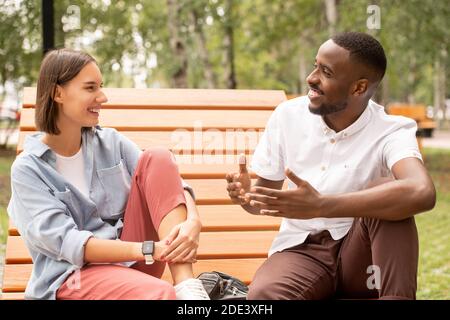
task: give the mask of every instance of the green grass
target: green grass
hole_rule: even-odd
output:
[[[425,163],[437,189],[437,202],[435,207],[432,211],[420,214],[416,216],[416,221],[419,234],[419,243],[420,247],[419,256],[418,285],[417,299],[450,299],[450,239],[449,235],[450,225],[450,150],[438,149],[427,149],[424,150]]]
[[[450,226],[450,150],[432,149],[424,149],[425,163],[432,177],[438,192],[437,203],[435,207],[432,211],[420,214],[416,216],[416,221],[419,233],[420,249],[418,277],[418,284],[417,299],[450,299],[450,238],[449,234]],[[9,178],[10,167],[15,155],[11,155],[0,157],[0,258],[3,254],[3,245],[6,240],[8,220],[7,221],[6,207],[9,200],[10,193]]]
[[[10,196],[10,177],[9,179],[11,165],[15,157],[15,153],[12,151],[6,151],[2,150],[0,154],[0,256],[2,256],[2,244],[6,243],[7,232],[8,226],[8,219],[6,209]]]
[[[449,235],[450,225],[450,193],[444,196],[439,195],[436,207],[430,212],[417,216],[416,220],[419,234],[420,249],[419,254],[418,287],[417,299],[450,299],[450,239]]]

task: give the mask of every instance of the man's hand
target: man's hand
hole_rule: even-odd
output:
[[[253,187],[250,192],[245,195],[246,200],[250,203],[251,206],[259,209],[260,214],[264,215],[277,216],[296,219],[307,219],[320,217],[322,213],[321,210],[323,202],[323,198],[321,194],[312,187],[308,182],[297,177],[290,169],[286,169],[286,176],[297,185],[297,189],[285,190],[278,190],[261,187]]]
[[[228,183],[227,188],[228,193],[232,201],[237,204],[243,205],[247,203],[244,194],[250,191],[251,183],[250,175],[249,175],[246,164],[246,158],[244,154],[241,154],[239,160],[239,173],[229,173],[225,176]]]

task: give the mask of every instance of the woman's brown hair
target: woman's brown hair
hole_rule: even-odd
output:
[[[91,62],[96,63],[95,59],[88,54],[83,52],[64,48],[53,50],[47,53],[43,60],[40,70],[39,77],[37,84],[37,91],[35,111],[35,122],[38,130],[54,135],[58,135],[60,131],[57,126],[56,121],[58,117],[58,104],[54,99],[57,85],[62,86],[77,76],[77,75],[85,66]]]

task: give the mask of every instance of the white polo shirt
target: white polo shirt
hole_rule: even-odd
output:
[[[337,133],[326,125],[322,117],[311,113],[308,108],[309,98],[305,96],[282,102],[272,114],[255,151],[251,164],[251,170],[261,177],[270,180],[279,181],[285,179],[285,168],[289,168],[299,177],[307,181],[321,194],[333,194],[346,193],[361,190],[372,180],[382,177],[391,176],[391,168],[398,161],[404,158],[411,157],[422,159],[416,139],[417,126],[414,120],[405,117],[387,115],[382,107],[371,100],[363,113],[352,125]],[[272,244],[269,254],[303,243],[309,233],[316,233],[328,229],[333,239],[338,240],[346,235],[352,225],[353,217],[345,218],[283,219],[278,234]],[[289,179],[289,188],[297,188]]]

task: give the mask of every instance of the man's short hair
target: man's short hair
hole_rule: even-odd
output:
[[[365,33],[355,32],[346,32],[335,35],[331,38],[336,44],[350,52],[350,58],[355,60],[371,68],[376,72],[377,80],[381,81],[386,71],[387,62],[384,50],[381,44],[373,37]]]

